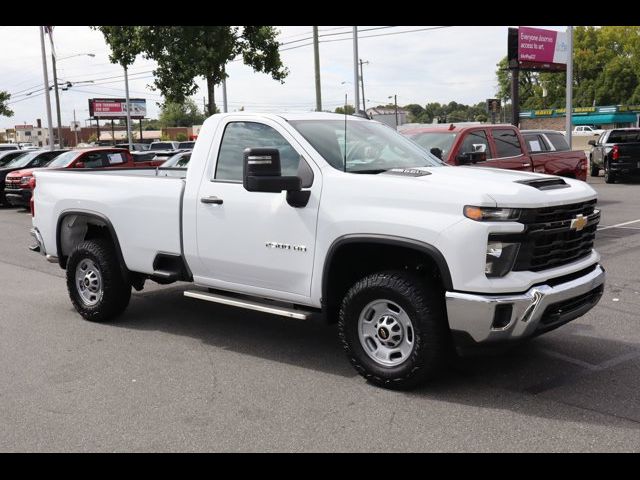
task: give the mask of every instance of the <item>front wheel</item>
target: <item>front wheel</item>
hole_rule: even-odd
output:
[[[387,388],[401,389],[414,387],[433,377],[440,371],[449,350],[450,344],[444,302],[444,293],[440,287],[428,282],[413,274],[402,271],[389,271],[370,275],[357,282],[347,293],[342,302],[338,324],[340,339],[351,363],[361,375],[374,384]]]
[[[131,286],[123,277],[113,245],[105,239],[97,239],[82,242],[75,247],[68,259],[66,275],[68,292],[71,300],[76,309],[86,320],[98,322],[110,320],[123,312],[128,305],[131,294]]]

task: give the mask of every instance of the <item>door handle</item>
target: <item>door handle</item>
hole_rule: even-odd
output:
[[[532,165],[529,163],[523,163],[523,165],[522,163],[523,167],[529,167]]]
[[[223,204],[223,200],[220,198],[213,196],[209,196],[211,197],[203,197],[200,199],[201,203],[208,204],[215,204],[219,205]]]

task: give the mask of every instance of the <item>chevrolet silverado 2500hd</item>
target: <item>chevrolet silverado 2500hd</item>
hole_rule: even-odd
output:
[[[142,290],[145,280],[193,282],[185,296],[300,319],[319,317],[338,322],[339,334],[350,361],[361,374],[377,385],[400,388],[420,384],[437,372],[451,346],[501,343],[531,337],[559,326],[586,313],[601,299],[605,274],[593,245],[599,217],[595,192],[586,182],[534,173],[475,167],[450,167],[389,127],[371,120],[324,113],[290,114],[241,113],[215,114],[204,123],[183,178],[158,175],[155,170],[91,171],[36,171],[32,233],[37,242],[32,248],[66,269],[68,291],[74,307],[87,320],[106,321],[125,311],[133,288]]]

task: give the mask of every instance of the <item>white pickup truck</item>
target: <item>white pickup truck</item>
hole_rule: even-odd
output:
[[[450,351],[480,344],[496,344],[528,338],[557,327],[588,312],[601,298],[605,274],[593,245],[600,214],[596,208],[596,193],[586,182],[540,174],[476,167],[450,167],[389,127],[372,120],[324,113],[288,114],[252,114],[245,112],[213,115],[204,124],[183,177],[157,175],[157,169],[94,171],[37,171],[33,210],[34,249],[66,269],[68,292],[77,311],[87,320],[106,321],[125,311],[133,288],[140,290],[147,279],[162,283],[181,281],[194,283],[185,296],[300,319],[319,318],[338,323],[339,336],[354,367],[374,384],[392,388],[409,388],[435,375]]]

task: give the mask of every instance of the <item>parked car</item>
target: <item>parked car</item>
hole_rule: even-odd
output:
[[[459,347],[521,340],[549,331],[585,314],[601,299],[605,275],[593,246],[600,214],[596,207],[597,192],[585,182],[541,174],[486,168],[451,168],[393,129],[372,120],[321,112],[270,114],[236,113],[210,115],[194,148],[186,178],[157,178],[157,169],[139,170],[136,174],[37,170],[33,206],[33,249],[65,269],[71,303],[83,318],[98,322],[111,320],[126,310],[133,289],[142,290],[147,279],[165,284],[177,281],[193,282],[196,286],[184,292],[187,297],[303,320],[320,317],[338,325],[339,338],[355,370],[375,384],[390,388],[409,388],[431,379],[444,364],[452,345]]]
[[[551,152],[564,152],[563,156],[555,155],[551,158],[547,155],[543,161],[545,169],[544,173],[553,174],[568,177],[577,178],[586,181],[587,163],[587,156],[584,150],[572,150],[568,144],[565,136],[561,131],[547,130],[520,130],[525,142],[528,150],[534,161],[534,165],[540,162],[538,156]]]
[[[586,157],[570,151],[557,151],[539,152],[532,156],[518,128],[511,125],[496,125],[492,124],[476,125],[453,125],[446,126],[437,126],[408,129],[400,132],[413,140],[425,149],[450,165],[463,165],[491,167],[551,174],[586,180]]]
[[[141,143],[132,143],[132,147],[131,152],[136,151],[148,151],[150,146],[149,144]],[[129,150],[129,144],[127,143],[122,143],[120,144],[116,144],[115,147],[118,148],[124,148],[128,150]]]
[[[602,129],[598,129],[593,126],[587,125],[581,126],[575,126],[572,132],[572,135],[581,136],[589,136],[600,135],[605,131]]]
[[[32,195],[34,171],[44,168],[52,169],[117,168],[132,168],[137,166],[128,150],[112,148],[94,148],[92,149],[70,150],[59,155],[44,167],[21,169],[8,174],[6,178],[4,193],[8,203],[14,206],[21,206],[28,207]]]
[[[160,166],[163,168],[187,168],[191,157],[192,151],[188,149],[188,151],[178,153],[171,157],[167,160]]]
[[[620,128],[618,129],[605,130],[603,134],[596,140],[589,140],[589,145],[593,146],[590,153],[591,167],[591,176],[598,176],[600,169],[604,169],[604,178],[606,183],[615,183],[615,181],[628,176],[640,174],[640,128]]]
[[[34,151],[27,151],[15,158],[0,169],[0,204],[7,205],[7,200],[5,196],[5,186],[6,176],[11,172],[26,168],[44,167],[54,158],[69,150],[36,150]]]
[[[17,144],[9,143],[0,143],[0,151],[13,150],[20,150],[19,146]]]
[[[15,158],[26,153],[25,151],[21,150],[6,150],[4,151],[0,151],[0,168],[4,166],[14,159]]]

